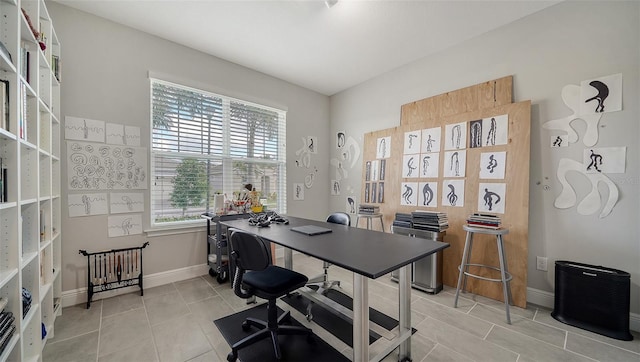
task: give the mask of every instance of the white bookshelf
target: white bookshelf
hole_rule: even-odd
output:
[[[62,291],[61,272],[61,214],[60,149],[61,140],[59,59],[61,47],[54,30],[44,0],[0,0],[0,40],[8,53],[0,52],[0,79],[7,82],[8,108],[7,129],[0,128],[0,155],[3,167],[7,168],[6,187],[6,200],[0,201],[0,297],[8,300],[4,311],[13,313],[16,330],[0,354],[0,361],[42,361],[42,352],[47,340],[54,335],[54,321],[62,312],[60,303]],[[32,297],[30,309],[23,314],[22,288],[27,288]],[[47,337],[42,337],[42,326],[46,327]],[[34,35],[32,28],[39,34]]]

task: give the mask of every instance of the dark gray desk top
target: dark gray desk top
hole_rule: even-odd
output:
[[[256,234],[272,242],[334,264],[346,269],[373,279],[377,278],[408,264],[450,246],[448,243],[434,241],[387,233],[294,217],[288,217],[289,224],[273,224],[268,227],[259,228],[251,225],[245,220],[221,221],[221,224]],[[332,229],[332,233],[310,236],[291,231],[292,226],[315,225]]]

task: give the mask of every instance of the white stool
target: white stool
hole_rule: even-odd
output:
[[[382,230],[384,233],[383,215],[382,213],[378,213],[376,214],[357,214],[356,223],[356,227],[358,227],[359,222],[360,218],[362,218],[366,219],[366,229],[369,230],[372,228],[372,219],[377,218],[379,218]]]
[[[511,295],[510,282],[513,276],[508,272],[507,263],[503,240],[502,236],[509,233],[509,229],[491,229],[475,227],[463,225],[463,229],[467,232],[461,265],[458,267],[459,271],[459,275],[454,303],[454,307],[457,308],[458,299],[461,290],[466,290],[467,276],[494,282],[501,282],[503,287],[504,299],[506,313],[507,323],[511,325],[509,306],[512,299]],[[470,263],[473,240],[474,233],[492,235],[496,236],[497,247],[500,266],[498,267],[482,264],[474,264]],[[470,273],[469,266],[492,269],[500,272],[501,278],[490,278]]]

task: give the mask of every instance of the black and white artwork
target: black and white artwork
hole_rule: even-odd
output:
[[[293,200],[296,201],[300,201],[304,200],[304,192],[305,186],[304,188],[304,183],[293,183]]]
[[[607,147],[605,148],[588,148],[583,151],[583,162],[585,173],[624,173],[625,171],[626,147]]]
[[[469,148],[477,148],[482,147],[483,143],[482,132],[482,128],[483,120],[474,120],[469,123]]]
[[[140,127],[131,126],[127,126],[120,124],[110,123],[106,123],[106,143],[111,144],[117,145],[140,146],[141,142]]]
[[[390,157],[391,155],[391,138],[392,137],[388,136],[386,137],[382,137],[377,139],[376,146],[376,158],[379,159],[385,159]]]
[[[346,143],[346,132],[343,130],[336,132],[336,149],[340,150],[341,149],[345,147]]]
[[[417,206],[418,200],[418,182],[402,182],[401,185],[401,189],[400,196],[401,194],[400,204],[406,206]]]
[[[479,183],[478,200],[478,211],[503,214],[505,213],[505,207],[506,185],[505,183]]]
[[[371,162],[371,180],[374,181],[378,181],[379,175],[379,166],[380,162],[379,160],[375,160]]]
[[[384,182],[380,182],[378,185],[378,197],[377,202],[379,203],[383,203],[384,201]]]
[[[461,150],[459,151],[446,151],[444,154],[444,168],[443,173],[444,177],[465,177],[466,165],[466,150]]]
[[[144,194],[139,192],[133,193],[127,193],[111,192],[109,200],[111,214],[123,213],[142,212],[144,211]]]
[[[491,152],[481,153],[480,158],[480,164],[479,179],[504,179],[505,175],[506,165],[506,151],[500,152]]]
[[[582,81],[580,88],[580,114],[588,114],[613,112],[622,110],[622,73]]]
[[[318,137],[314,136],[309,136],[308,139],[307,146],[310,154],[317,154],[318,152]]]
[[[420,169],[419,171],[421,161],[420,154],[412,154],[408,155],[403,155],[402,168],[403,166],[402,177],[405,178],[416,178],[420,177]]]
[[[355,197],[350,196],[345,199],[346,203],[345,207],[345,211],[350,214],[356,214],[357,208],[356,201]]]
[[[441,195],[442,193],[442,206],[460,207],[464,207],[465,193],[465,181],[461,179],[451,179],[447,180],[443,180]]]
[[[550,147],[554,148],[567,147],[569,146],[569,142],[568,135],[554,135],[550,137]]]
[[[142,214],[125,214],[127,215],[108,216],[108,237],[118,237],[138,234],[142,234]]]
[[[372,183],[371,186],[371,195],[370,200],[371,198],[371,203],[377,203],[377,183]]]
[[[83,193],[79,194],[68,194],[68,203],[69,217],[73,217],[88,216],[106,214],[108,213],[108,202],[106,193]]]
[[[65,139],[70,140],[76,140],[90,142],[96,142],[105,143],[105,122],[103,121],[89,119],[76,117],[66,116],[65,119]]]
[[[371,179],[371,161],[367,161],[365,164],[365,181],[370,181]]]
[[[508,114],[503,114],[505,115],[501,115],[485,118],[482,121],[482,137],[483,147],[487,147],[499,145],[506,145],[508,141]]]
[[[366,203],[370,203],[370,183],[366,183],[365,185],[364,198],[364,202]]]
[[[383,159],[381,160],[380,161],[380,167],[379,180],[381,181],[385,180],[386,165],[386,161],[387,160]]]
[[[570,84],[563,87],[561,91],[561,96],[564,103],[573,113],[565,117],[548,121],[542,124],[544,129],[564,132],[567,138],[569,144],[576,143],[579,138],[576,130],[572,124],[577,121],[583,122],[587,125],[583,137],[583,144],[588,147],[592,147],[598,142],[599,135],[598,125],[603,113],[581,114],[583,101],[581,99],[581,86]]]
[[[348,178],[348,169],[353,169],[359,161],[360,151],[360,147],[356,140],[352,137],[348,136],[341,147],[337,151],[337,156],[330,159],[330,164],[334,171],[335,179],[339,181]],[[337,140],[338,144],[342,144],[342,142]],[[338,132],[345,136],[344,132]],[[336,137],[340,139],[340,136]]]
[[[467,122],[460,122],[460,123],[445,125],[445,150],[457,150],[466,148],[467,126]]]
[[[438,178],[439,162],[439,157],[440,153],[438,152],[436,153],[424,153],[420,155],[420,178]]]
[[[312,155],[311,149],[316,147],[309,144],[310,138],[305,137],[301,137],[302,145],[295,153],[297,157],[295,161],[296,167],[302,167],[309,168],[311,165],[311,153]]]
[[[441,143],[441,127],[436,127],[422,130],[422,136],[421,134],[422,141],[421,153],[439,152]]]
[[[331,194],[332,196],[336,196],[340,195],[341,188],[341,184],[339,180],[337,180],[333,179],[332,181],[331,179]]]
[[[403,154],[414,154],[420,152],[421,144],[421,130],[405,132],[404,137],[404,150]]]
[[[418,207],[425,207],[434,208],[438,206],[438,183],[435,181],[430,181],[428,182],[420,182],[418,185],[419,194],[418,197]]]

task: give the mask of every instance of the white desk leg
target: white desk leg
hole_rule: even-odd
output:
[[[364,276],[353,272],[353,357],[353,361],[369,361],[369,313],[368,290],[368,279]]]
[[[411,289],[410,282],[411,264],[408,265],[399,269],[399,335],[403,334],[411,329]],[[400,343],[399,350],[399,361],[404,360],[411,360],[411,339],[410,337]]]
[[[284,265],[286,269],[293,270],[292,251],[290,248],[286,248],[285,246],[284,251]]]

